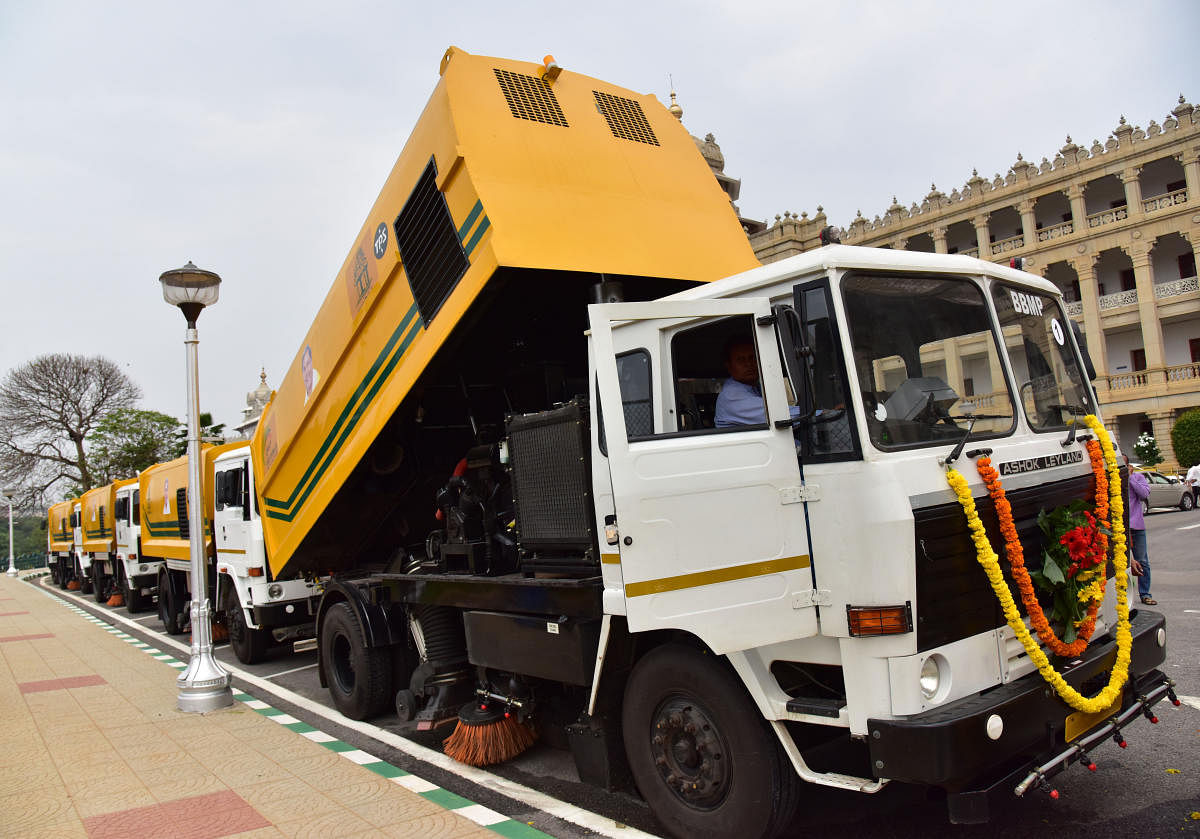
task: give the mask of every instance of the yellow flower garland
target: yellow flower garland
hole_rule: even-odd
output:
[[[1054,667],[1021,618],[1010,589],[1003,577],[998,556],[992,548],[966,480],[956,469],[947,468],[947,479],[965,513],[979,561],[1001,606],[1007,622],[1044,679],[1069,706],[1085,713],[1096,713],[1107,709],[1118,699],[1128,678],[1132,641],[1129,622],[1128,583],[1125,567],[1126,536],[1123,523],[1123,501],[1115,451],[1106,429],[1094,415],[1088,415],[1084,420],[1100,442],[1109,475],[1110,511],[1113,535],[1112,541],[1117,597],[1117,656],[1107,685],[1096,696],[1088,698],[1072,688]]]

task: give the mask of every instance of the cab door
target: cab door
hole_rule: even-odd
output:
[[[216,493],[214,516],[216,547],[219,555],[223,559],[232,561],[241,565],[245,563],[249,540],[249,525],[250,515],[248,491],[249,471],[249,458],[222,462],[215,473]]]
[[[616,513],[615,548],[618,552],[629,630],[682,629],[698,635],[718,654],[816,634],[818,630],[800,473],[790,422],[789,404],[769,303],[766,298],[602,304],[588,306],[602,436],[611,482]],[[764,422],[735,428],[695,428],[682,421],[679,395],[686,383],[676,374],[673,339],[687,331],[723,320],[740,319],[756,348],[761,389],[765,402]],[[631,381],[630,370],[645,367],[648,381]]]

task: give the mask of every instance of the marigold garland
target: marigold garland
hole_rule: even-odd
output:
[[[1116,628],[1117,656],[1107,685],[1094,697],[1086,697],[1074,689],[1053,666],[1022,620],[1011,591],[1003,576],[997,555],[992,548],[965,478],[955,469],[947,468],[947,480],[964,511],[980,563],[1002,608],[1006,621],[1045,680],[1070,707],[1086,713],[1096,713],[1106,710],[1118,699],[1128,677],[1132,640],[1130,629],[1125,564],[1126,539],[1122,518],[1124,509],[1115,451],[1106,429],[1094,415],[1088,415],[1084,420],[1099,440],[1108,477],[1108,496],[1112,527],[1118,622]]]
[[[1050,624],[1038,600],[1030,574],[1024,563],[1024,555],[1012,515],[1011,506],[1005,494],[998,471],[992,466],[990,458],[984,456],[977,461],[976,467],[993,501],[1002,534],[1005,540],[1005,550],[1011,571],[1032,626],[1041,642],[1057,656],[1074,658],[1084,651],[1094,631],[1100,599],[1093,599],[1089,604],[1087,614],[1078,626],[1078,634],[1075,640],[1068,644],[1059,639]],[[1105,480],[1104,507],[1108,507],[1107,482],[1102,471],[1098,480]]]

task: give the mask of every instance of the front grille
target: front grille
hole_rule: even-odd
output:
[[[429,324],[468,268],[469,263],[443,195],[436,187],[436,163],[431,159],[393,225],[402,262],[425,327]]]
[[[1005,623],[1002,611],[979,563],[962,508],[956,502],[914,510],[917,602],[918,606],[917,637],[919,652],[934,648],[1001,626]],[[1037,515],[1041,509],[1049,510],[1077,499],[1093,499],[1095,479],[1087,475],[1052,483],[1006,491],[1027,566],[1031,571],[1040,569],[1042,564],[1043,535],[1037,524]],[[1004,576],[1020,606],[1019,595],[1010,574],[993,502],[986,496],[974,500],[993,548],[1000,556]],[[1042,605],[1048,609],[1051,604],[1047,598]]]
[[[564,127],[570,127],[552,89],[545,79],[494,68],[495,75],[507,102],[513,117]]]
[[[637,101],[599,91],[593,90],[596,106],[605,119],[613,135],[617,137],[656,146],[660,144],[641,107]]]

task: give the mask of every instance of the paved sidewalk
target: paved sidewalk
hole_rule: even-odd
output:
[[[29,837],[313,837],[390,836],[426,839],[469,837],[541,837],[545,834],[448,793],[239,693],[233,708],[207,714],[184,714],[176,709],[176,677],[184,664],[90,618],[26,581],[0,576],[0,836]]]

